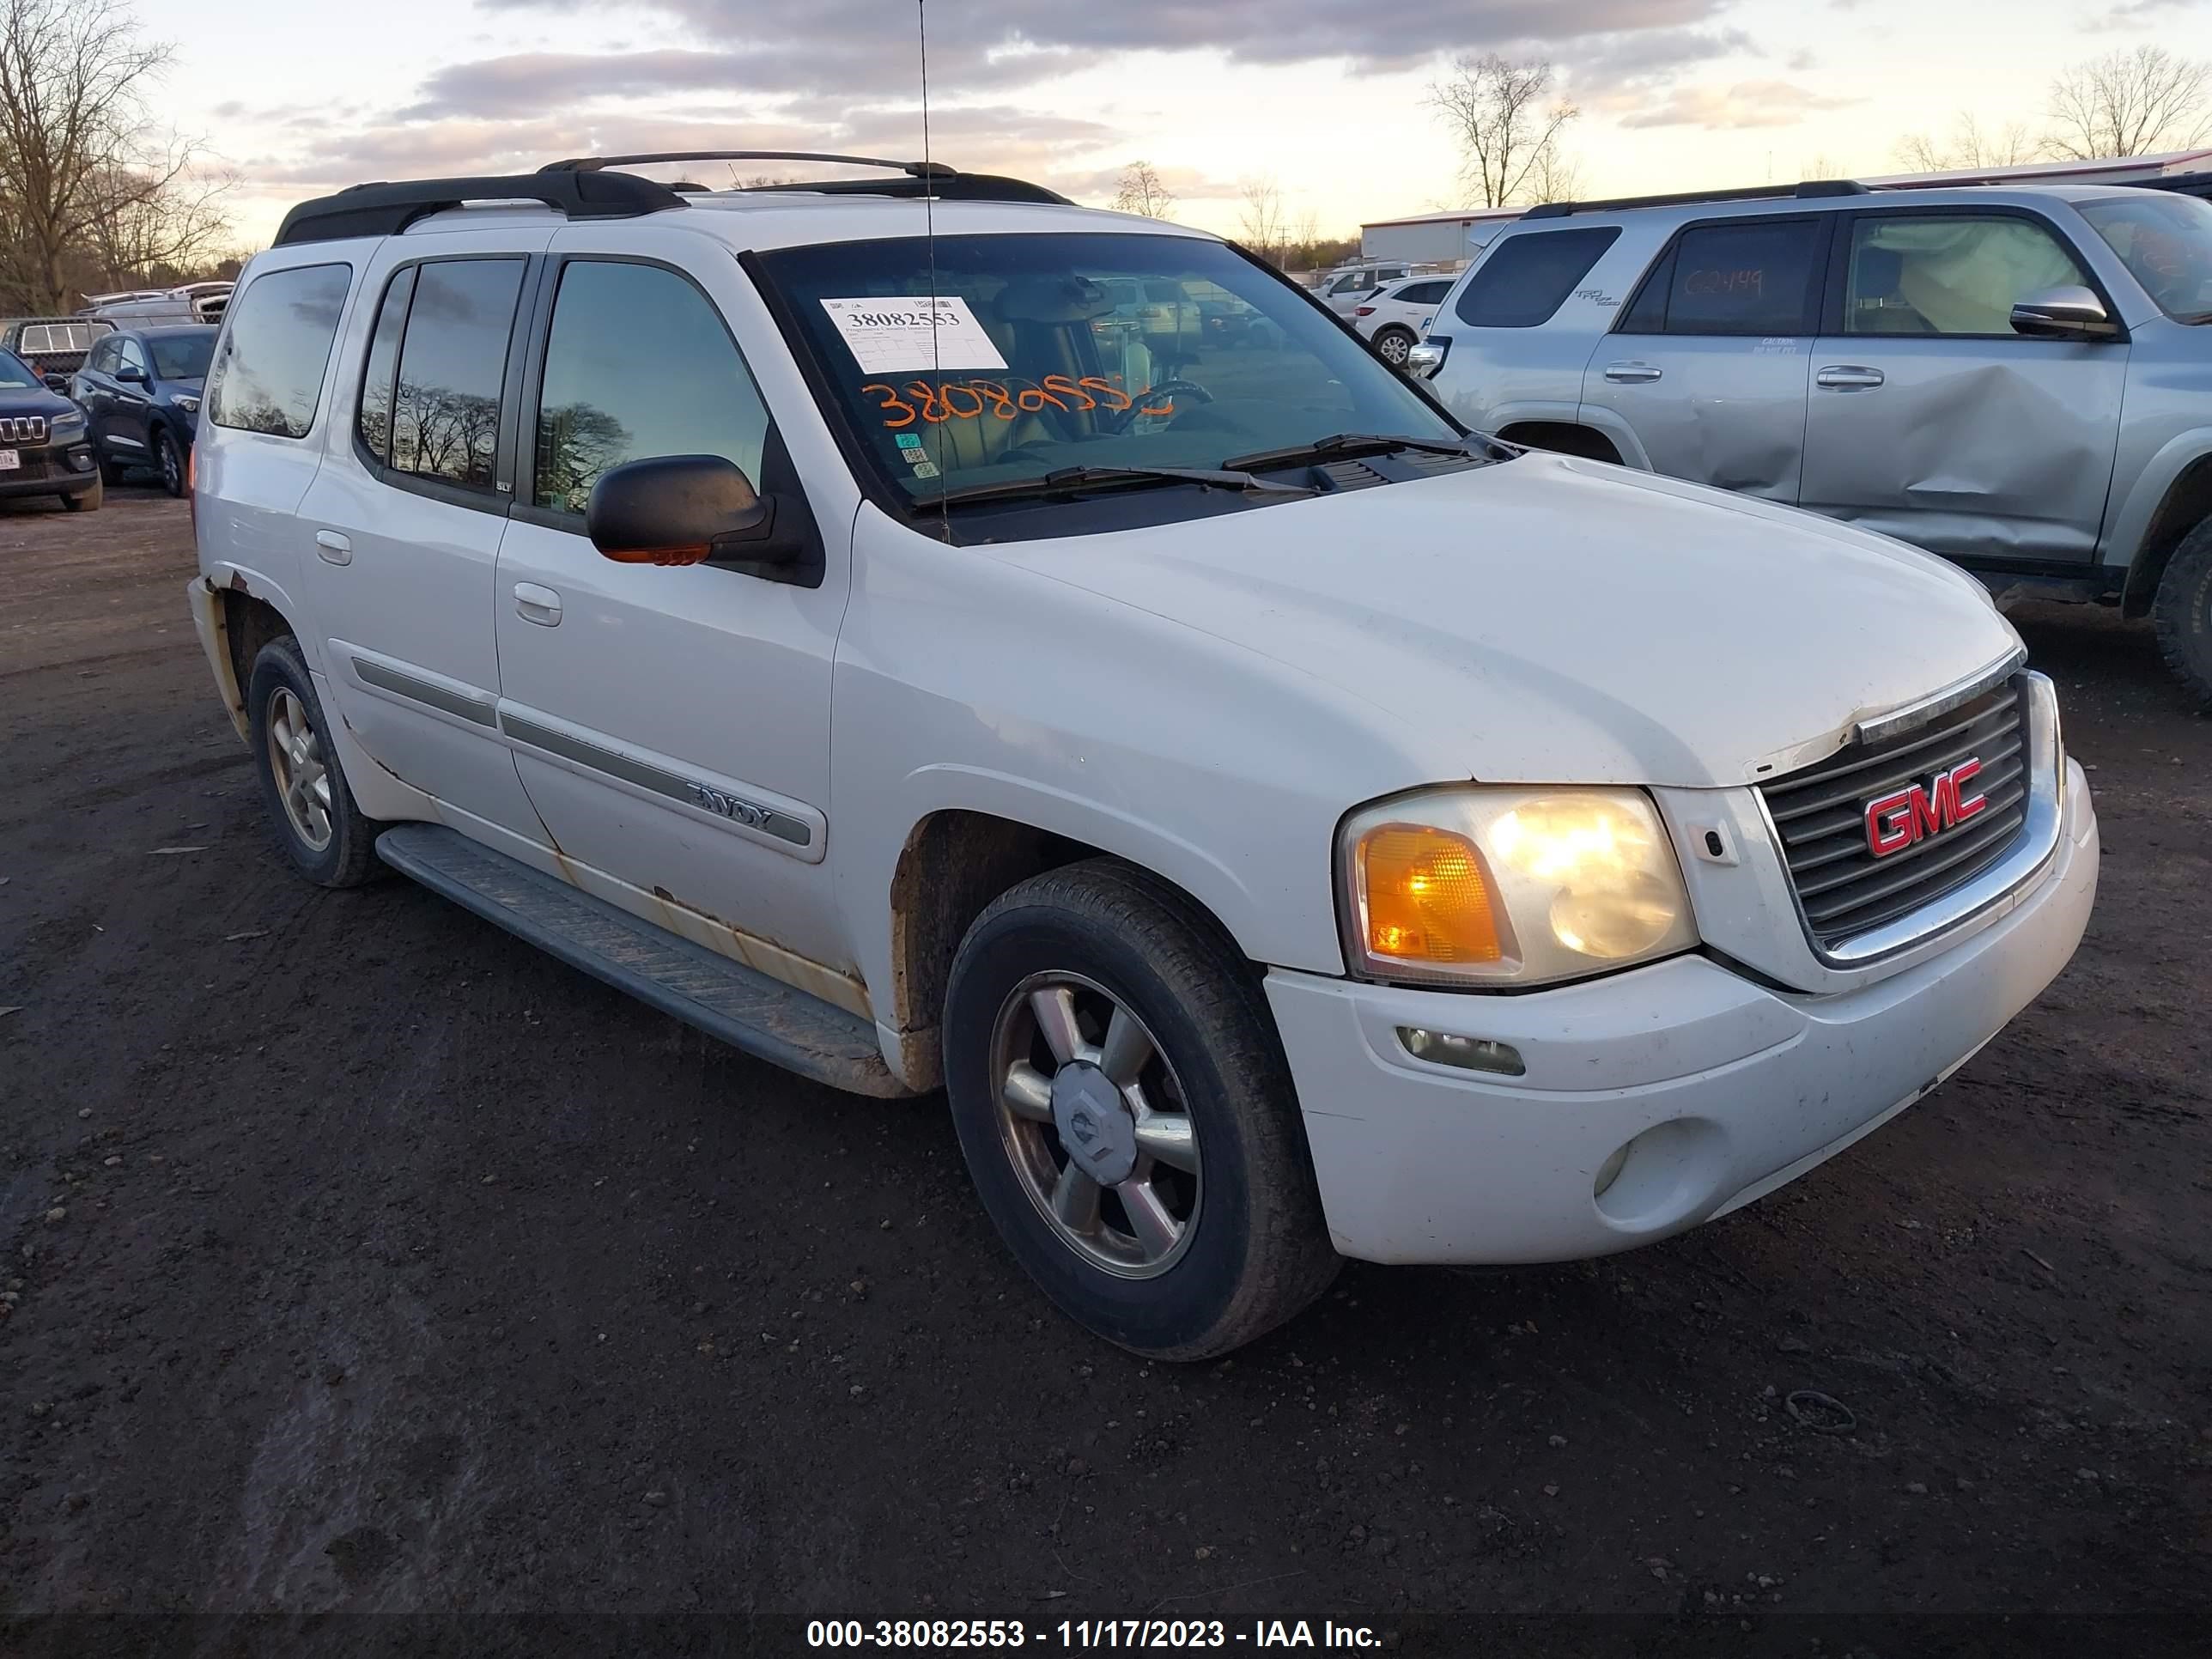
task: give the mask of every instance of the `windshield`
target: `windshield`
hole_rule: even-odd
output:
[[[2184,195],[2145,193],[2081,204],[2078,210],[2168,316],[2189,322],[2212,321],[2212,202]]]
[[[943,237],[935,240],[934,313],[929,250],[921,238],[786,249],[762,256],[762,265],[789,301],[835,399],[873,468],[905,498],[925,506],[944,492],[1035,479],[1074,466],[1218,469],[1230,457],[1301,446],[1346,430],[1451,442],[1460,434],[1434,405],[1287,285],[1217,241],[1163,234],[1109,233]]]
[[[0,389],[24,389],[43,386],[43,381],[28,368],[21,359],[10,352],[0,349]]]
[[[149,342],[156,377],[163,380],[204,379],[210,365],[216,331],[210,330],[204,334],[150,338]]]

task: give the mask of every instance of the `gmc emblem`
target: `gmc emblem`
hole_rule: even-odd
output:
[[[1863,817],[1868,847],[1874,857],[1883,858],[1967,821],[1986,808],[1986,796],[1978,793],[1968,796],[1966,787],[1983,769],[1978,757],[1970,758],[1928,781],[1867,802]]]

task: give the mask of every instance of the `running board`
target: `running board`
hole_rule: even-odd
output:
[[[914,1093],[894,1076],[882,1058],[873,1024],[746,966],[729,960],[447,828],[414,823],[386,830],[375,843],[378,856],[393,868],[568,964],[725,1042],[800,1075],[845,1091],[881,1098]]]

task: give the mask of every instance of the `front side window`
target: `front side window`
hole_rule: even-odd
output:
[[[841,422],[856,434],[870,467],[900,495],[919,505],[964,487],[1033,483],[1060,470],[1091,466],[1219,468],[1227,460],[1352,432],[1454,441],[1460,434],[1435,406],[1282,280],[1212,240],[1150,234],[1082,233],[938,237],[933,260],[922,238],[787,248],[758,255],[763,271],[786,303]],[[1144,297],[1157,289],[1180,296],[1171,304]]]
[[[147,365],[144,354],[137,340],[125,340],[120,349],[120,361],[123,368],[137,371],[143,375],[146,372]]]
[[[533,504],[548,511],[581,515],[594,483],[608,469],[632,460],[674,454],[716,454],[734,462],[758,489],[769,418],[765,405],[720,313],[695,284],[668,269],[580,258],[564,265],[555,304],[536,423]]]
[[[1654,270],[1623,319],[1621,331],[1655,331],[1688,336],[1795,336],[1814,332],[1827,227],[1822,220],[1743,220],[1690,228],[1682,234],[1665,259]]]
[[[484,489],[493,488],[504,374],[525,263],[521,258],[435,260],[418,266],[400,350],[391,422],[391,467],[434,482]]]
[[[2008,319],[2014,305],[2033,293],[2056,286],[2085,284],[2087,279],[2073,257],[2045,226],[2021,217],[1913,215],[1858,220],[1853,227],[1842,323],[1845,334],[2013,336]]]
[[[218,425],[292,439],[305,438],[314,422],[323,380],[352,278],[350,265],[334,264],[268,271],[255,278],[233,308],[228,348],[216,367],[207,395],[207,417]]]
[[[1460,320],[1474,327],[1539,327],[1548,321],[1620,234],[1618,227],[1591,227],[1583,228],[1525,233],[1502,241],[1474,272],[1454,308]]]
[[[2189,324],[2212,323],[2212,202],[2181,194],[2133,193],[2078,204],[2078,210],[2167,316]]]

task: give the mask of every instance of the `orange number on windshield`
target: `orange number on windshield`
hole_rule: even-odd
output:
[[[913,425],[917,412],[899,396],[896,390],[887,383],[872,382],[863,384],[860,389],[863,392],[880,392],[883,398],[878,408],[887,416],[882,423],[888,428],[897,429]],[[900,416],[896,419],[889,418],[894,412]]]

